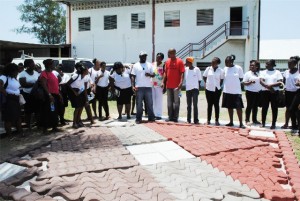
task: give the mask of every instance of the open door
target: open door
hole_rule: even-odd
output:
[[[243,7],[234,7],[230,8],[230,35],[242,35],[243,31],[242,27],[243,23]]]

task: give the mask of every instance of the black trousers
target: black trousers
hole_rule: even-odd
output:
[[[291,120],[292,124],[292,128],[296,128],[297,126],[297,114],[299,102],[299,92],[295,92],[285,91],[285,97],[286,109],[289,110]]]
[[[43,127],[45,129],[49,128],[53,128],[57,127],[58,123],[58,104],[62,104],[60,102],[59,95],[57,94],[52,94],[52,95],[54,98],[54,111],[51,111],[50,104],[50,99],[48,98],[46,98],[46,100],[42,102],[41,101],[40,115],[40,119],[41,127]]]
[[[262,124],[265,124],[268,110],[269,106],[270,102],[271,103],[272,115],[272,125],[275,125],[277,120],[278,112],[277,100],[278,92],[276,91],[272,93],[269,91],[263,91],[261,92],[262,98],[261,96],[262,106]]]
[[[212,112],[212,108],[214,105],[215,115],[215,120],[218,121],[219,119],[220,108],[219,103],[220,98],[221,94],[221,88],[219,91],[216,87],[216,89],[213,93],[213,91],[205,90],[206,98],[208,106],[207,109],[207,121],[209,121],[211,120]]]
[[[255,122],[257,121],[258,103],[260,100],[260,93],[258,92],[253,92],[246,90],[246,97],[247,103],[246,112],[246,117],[245,121],[248,122],[250,121],[250,115],[252,111],[252,121]]]
[[[191,122],[191,117],[192,103],[193,105],[194,123],[199,123],[198,114],[198,102],[199,90],[197,89],[191,89],[193,90],[188,90],[186,91],[187,105],[187,121],[190,122]]]
[[[102,106],[105,112],[106,117],[110,116],[109,115],[108,98],[108,87],[103,87],[97,86],[96,89],[96,97],[99,103],[98,111],[99,113],[99,117],[102,117]]]

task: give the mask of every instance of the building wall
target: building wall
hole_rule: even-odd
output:
[[[152,0],[145,5],[90,9],[86,10],[71,10],[71,44],[77,48],[72,50],[72,56],[76,54],[79,57],[93,58],[96,57],[104,60],[108,62],[120,61],[125,62],[134,62],[138,60],[138,55],[141,50],[147,51],[149,56],[147,60],[152,60]],[[156,20],[155,27],[156,31],[155,38],[155,53],[162,52],[166,54],[169,48],[174,48],[178,50],[188,43],[200,41],[223,23],[230,20],[230,7],[243,7],[243,20],[250,20],[250,36],[243,44],[239,42],[238,50],[242,50],[244,55],[242,56],[244,64],[257,57],[258,4],[258,0],[198,0],[191,1],[164,3],[156,3]],[[211,9],[214,8],[214,21],[213,25],[207,26],[196,26],[196,13],[198,9]],[[180,10],[180,27],[164,27],[164,11]],[[146,29],[131,29],[131,13],[140,13],[145,12],[146,25]],[[104,15],[113,15],[116,14],[118,23],[116,30],[104,30]],[[78,32],[78,17],[91,17],[91,31]],[[228,44],[223,46],[211,55],[223,58],[232,52],[225,50],[227,45],[236,47],[235,42],[229,41]],[[212,58],[208,57],[202,61],[208,61]],[[241,52],[236,53],[241,55]]]

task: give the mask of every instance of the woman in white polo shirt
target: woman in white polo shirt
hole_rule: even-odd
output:
[[[95,77],[96,91],[96,97],[98,101],[98,109],[99,119],[100,121],[107,120],[110,118],[109,112],[108,99],[109,82],[110,72],[106,70],[106,64],[105,62],[101,62],[100,65],[100,71],[99,69],[96,79]],[[105,112],[105,117],[102,116],[102,106]]]
[[[262,127],[265,127],[266,119],[269,105],[271,102],[272,116],[272,124],[270,128],[270,129],[274,129],[276,128],[276,124],[278,112],[277,99],[279,87],[280,86],[283,79],[281,72],[273,68],[276,66],[275,60],[271,59],[266,62],[266,70],[262,71],[260,75],[261,79],[260,80],[261,85],[263,86],[262,93],[261,102],[262,100]]]
[[[71,127],[75,128],[84,127],[84,124],[82,123],[81,116],[83,109],[87,104],[88,106],[87,91],[87,83],[90,78],[89,78],[88,74],[88,70],[83,64],[79,62],[75,64],[75,68],[77,69],[77,73],[75,73],[67,83],[67,84],[70,88],[68,96],[69,96],[71,103],[72,107],[75,108],[73,116],[73,126]]]
[[[122,115],[123,105],[125,105],[125,110],[127,115],[127,119],[130,119],[131,98],[133,94],[132,86],[131,81],[130,75],[131,69],[129,68],[125,68],[121,62],[115,62],[114,65],[114,71],[112,75],[110,75],[110,84],[113,92],[115,88],[119,92],[117,95],[117,107],[119,116],[118,119],[122,119]]]
[[[247,126],[250,122],[250,115],[252,111],[252,120],[253,124],[261,124],[261,123],[257,121],[258,101],[259,103],[260,97],[260,92],[262,89],[262,87],[260,83],[259,70],[260,72],[260,64],[259,62],[255,60],[251,60],[250,63],[250,69],[249,71],[245,73],[243,80],[243,85],[245,86],[246,94],[247,105],[246,110],[246,117],[245,119]]]
[[[292,125],[292,129],[294,130],[298,129],[296,123],[297,125],[296,118],[296,111],[292,109],[291,110],[291,106],[299,88],[300,87],[296,85],[300,80],[297,64],[299,60],[299,57],[291,57],[288,62],[288,68],[283,74],[283,81],[285,84],[285,102],[286,106],[285,119],[285,124],[280,128],[286,129],[288,128],[289,120],[291,117]]]
[[[234,65],[235,55],[231,55],[226,57],[225,62],[226,67],[224,69],[224,86],[223,95],[222,106],[223,108],[227,108],[228,110],[230,121],[226,126],[234,126],[233,121],[233,109],[236,109],[238,117],[240,124],[239,128],[245,128],[244,124],[243,126],[242,113],[243,103],[242,99],[241,82],[243,78],[243,71],[241,67],[237,65]]]
[[[205,86],[206,90],[205,91],[207,103],[207,124],[209,125],[211,120],[212,112],[212,108],[214,105],[215,115],[215,125],[219,126],[219,117],[220,109],[219,102],[222,90],[221,87],[223,83],[224,75],[224,71],[218,66],[221,62],[221,61],[218,57],[214,57],[211,62],[211,66],[207,67],[203,74],[203,78],[205,83]]]
[[[12,129],[12,125],[15,124],[17,128],[17,131],[23,135],[22,127],[21,126],[21,107],[19,102],[20,90],[21,85],[17,79],[18,71],[18,67],[15,63],[10,63],[5,66],[3,75],[0,76],[0,85],[1,101],[2,119],[3,119],[6,132],[9,135],[11,135]]]

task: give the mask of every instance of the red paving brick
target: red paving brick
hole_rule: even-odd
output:
[[[240,129],[224,127],[198,126],[185,124],[163,123],[154,123],[145,125],[162,135],[175,142],[194,155],[197,156],[211,164],[215,167],[252,188],[256,189],[260,195],[270,200],[287,201],[297,199],[300,201],[300,170],[298,162],[294,154],[289,141],[284,132],[275,132],[276,138],[254,137],[249,135],[250,130],[246,129]],[[289,184],[293,187],[292,191],[286,190],[281,186]],[[269,146],[269,143],[278,143],[279,149]],[[282,167],[281,158],[285,167],[286,173],[277,169]]]

